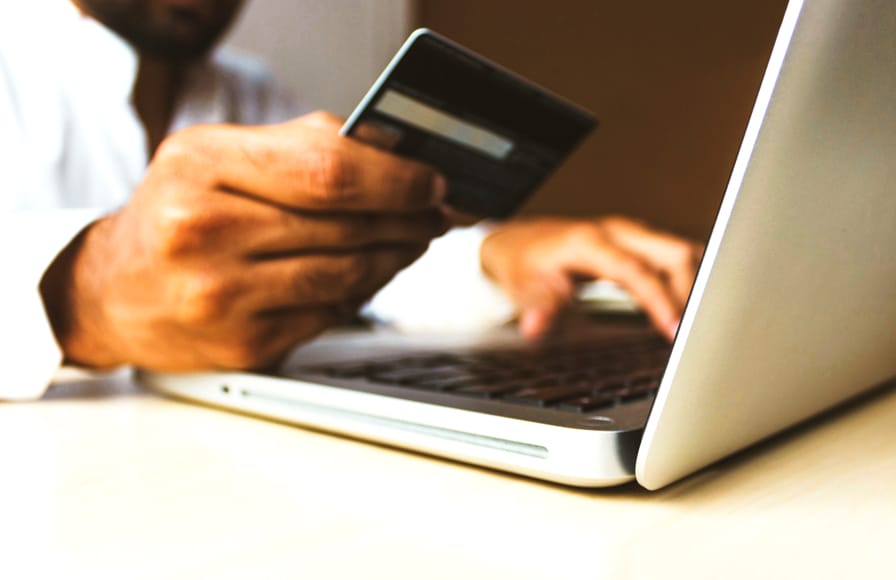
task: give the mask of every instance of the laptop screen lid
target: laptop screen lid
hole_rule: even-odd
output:
[[[789,4],[662,383],[644,433],[636,464],[636,480],[649,489],[658,488],[888,379],[896,373],[896,191],[896,108],[893,104],[896,86],[896,5],[890,0],[793,0]]]

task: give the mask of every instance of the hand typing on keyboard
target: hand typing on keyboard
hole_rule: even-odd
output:
[[[578,281],[585,279],[607,279],[617,283],[634,297],[658,330],[669,339],[674,338],[703,250],[702,246],[672,234],[653,229],[639,222],[618,216],[587,220],[582,219],[542,218],[509,222],[496,229],[483,243],[479,254],[483,270],[506,291],[520,310],[520,331],[527,337],[538,337],[548,330],[561,310],[573,301]]]

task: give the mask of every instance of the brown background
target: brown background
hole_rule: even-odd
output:
[[[602,125],[524,208],[523,213],[587,214],[617,212],[637,216],[665,228],[696,237],[707,236],[723,192],[786,4],[785,0],[691,0],[686,2],[598,0],[518,1],[506,0],[417,0],[416,22],[442,33],[595,112]]]

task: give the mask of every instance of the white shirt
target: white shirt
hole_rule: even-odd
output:
[[[149,162],[145,131],[130,101],[138,65],[137,55],[126,42],[64,0],[0,0],[0,262],[3,272],[0,306],[0,399],[40,397],[64,358],[46,317],[38,285],[50,262],[77,234],[98,217],[125,204],[142,177]],[[464,325],[484,326],[507,320],[514,312],[507,298],[479,272],[478,250],[485,231],[480,227],[455,230],[432,244],[427,254],[380,292],[365,309],[366,315],[407,328],[443,329]],[[255,59],[221,50],[192,72],[172,122],[172,131],[200,123],[264,124],[286,120],[303,112]]]

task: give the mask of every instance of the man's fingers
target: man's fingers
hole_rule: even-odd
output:
[[[397,145],[401,138],[401,133],[396,129],[387,125],[367,121],[360,124],[354,130],[351,136],[365,143],[381,149],[390,150]]]
[[[264,347],[272,355],[267,366],[280,363],[291,350],[298,345],[306,342],[331,327],[347,323],[357,308],[349,308],[344,305],[330,305],[312,309],[302,309],[271,312],[268,317],[271,325],[270,336]]]
[[[207,366],[226,369],[270,369],[276,367],[293,347],[314,337],[328,328],[346,320],[346,309],[339,304],[279,311],[263,318],[254,320],[251,329],[242,328],[224,336],[219,332],[211,336],[198,336],[195,341]]]
[[[390,280],[397,272],[410,264],[424,251],[426,245],[401,245],[367,249],[349,253],[302,255],[260,261],[247,268],[239,284],[238,292],[247,309],[258,312],[365,301]]]
[[[560,289],[538,301],[528,303],[521,307],[519,318],[519,328],[522,335],[526,338],[532,340],[542,337],[553,327],[563,309],[568,306],[572,298],[572,283],[568,282],[569,290]]]
[[[294,252],[306,252],[323,249],[355,250],[378,245],[406,244],[421,245],[446,232],[448,228],[447,220],[440,212],[431,211],[408,215],[360,213],[352,214],[301,215],[295,214],[280,216],[279,227],[268,232],[254,231],[256,239],[249,243],[254,257]]]
[[[671,339],[680,320],[681,308],[676,298],[658,273],[634,255],[614,246],[605,244],[584,244],[569,260],[566,265],[570,272],[585,274],[595,277],[604,277],[616,282],[628,290],[641,305],[657,329]]]
[[[259,259],[285,253],[311,252],[321,250],[349,250],[384,244],[425,244],[446,231],[450,225],[442,213],[435,209],[409,214],[393,214],[365,212],[322,213],[296,211],[240,195],[218,194],[213,204],[208,204],[209,209],[191,224],[193,233],[202,229],[203,240],[211,247],[231,246],[243,256]],[[218,217],[212,216],[212,207]]]
[[[522,335],[526,338],[532,340],[537,339],[545,334],[551,327],[556,316],[556,312],[551,311],[536,307],[523,308],[519,317],[519,328]]]
[[[524,337],[531,339],[536,339],[545,334],[554,324],[561,311],[572,302],[575,287],[572,280],[566,275],[555,273],[545,273],[536,281],[531,281],[523,287],[523,293],[516,297],[516,302],[520,305],[519,328]]]
[[[370,211],[409,212],[438,206],[445,196],[447,185],[444,178],[429,166],[399,157],[351,139],[346,139],[328,129],[295,124],[269,131],[258,129],[254,131],[255,139],[245,139],[233,155],[244,162],[231,165],[224,177],[224,183],[237,190],[258,195],[293,208],[324,211]]]
[[[320,110],[306,114],[290,122],[293,123],[300,123],[319,128],[328,130],[332,132],[338,132],[341,127],[344,123],[345,119],[328,111]]]
[[[668,278],[678,304],[683,307],[696,274],[696,269],[702,252],[696,244],[668,233],[651,229],[638,222],[622,218],[604,220],[605,231],[612,241],[627,251],[635,255],[654,269],[663,272]]]
[[[370,121],[366,121],[355,126],[351,134],[352,138],[381,149],[390,149],[396,145],[401,137],[401,133],[395,128],[386,124]],[[326,111],[315,111],[304,116],[296,121],[312,126],[328,130],[332,132],[338,132],[345,123],[345,119]]]
[[[275,126],[249,128],[226,126],[196,128],[171,136],[161,147],[153,163],[167,163],[176,172],[210,186],[233,190],[292,208],[315,211],[367,211],[410,212],[439,206],[447,190],[445,179],[429,166],[393,155],[352,139],[341,138],[333,128],[300,120]],[[197,163],[197,152],[202,155],[203,162]]]

